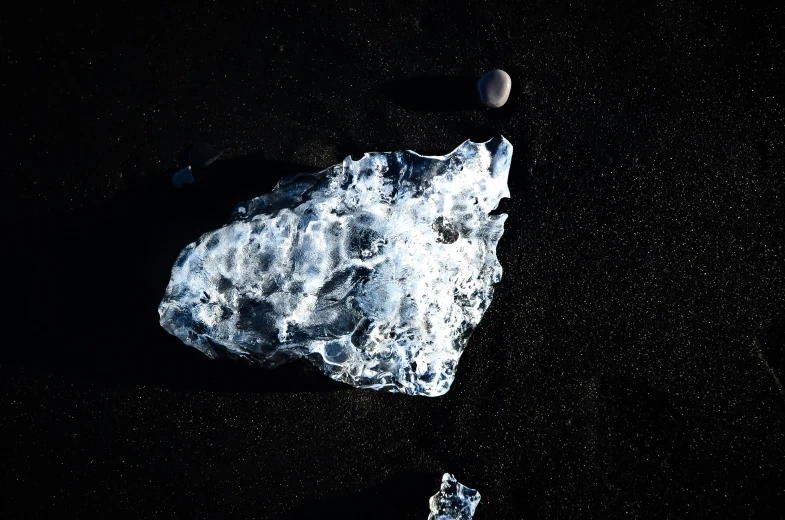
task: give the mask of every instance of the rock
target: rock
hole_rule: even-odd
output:
[[[431,497],[429,503],[431,512],[427,520],[471,520],[481,497],[480,493],[476,490],[462,485],[450,473],[445,473],[442,478],[442,482],[440,490],[437,494]]]
[[[189,161],[191,165],[196,168],[202,168],[209,165],[219,158],[223,152],[214,148],[213,146],[208,143],[199,141],[193,144],[189,153]]]
[[[174,173],[172,178],[172,182],[175,188],[179,188],[185,184],[194,184],[194,179],[192,170],[190,166],[188,166],[179,170]]]
[[[501,280],[502,270],[495,253],[507,215],[489,215],[508,194],[507,179],[513,146],[502,137],[481,144],[467,141],[446,157],[425,157],[410,151],[366,154],[356,162],[350,158],[317,174],[300,174],[282,179],[273,191],[237,206],[229,223],[186,247],[177,259],[159,311],[161,325],[172,334],[211,357],[243,358],[269,368],[297,357],[306,357],[330,377],[358,387],[429,396],[443,395],[452,384],[458,362],[472,332],[492,301],[493,285]]]
[[[478,82],[478,89],[481,105],[491,108],[498,108],[503,106],[508,100],[512,84],[510,76],[504,71],[499,69],[488,71]]]

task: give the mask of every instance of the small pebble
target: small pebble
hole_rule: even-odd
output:
[[[181,169],[174,173],[172,178],[172,182],[175,188],[179,188],[185,184],[194,184],[194,179],[191,168],[192,167],[188,166]]]
[[[191,166],[198,168],[202,168],[207,166],[219,158],[223,151],[218,150],[208,143],[204,142],[197,142],[192,145],[189,155],[189,159]]]
[[[508,100],[511,89],[512,82],[510,77],[504,70],[496,69],[488,72],[479,80],[477,85],[481,104],[486,107],[493,108],[498,108],[503,106]]]

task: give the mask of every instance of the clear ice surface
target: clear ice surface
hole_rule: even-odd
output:
[[[180,253],[172,270],[171,278],[159,308],[160,323],[167,331],[211,357],[244,358],[268,368],[298,357],[307,357],[330,377],[358,387],[397,391],[412,395],[437,396],[447,392],[455,376],[457,364],[471,334],[491,302],[494,286],[503,274],[495,252],[507,215],[490,215],[503,197],[509,197],[507,181],[513,146],[501,136],[483,143],[465,142],[447,156],[429,157],[410,151],[366,154],[356,161],[349,158],[318,173],[284,177],[272,192],[237,205],[227,226],[204,234]]]
[[[427,520],[470,520],[473,516],[481,497],[480,493],[476,490],[462,485],[450,473],[445,473],[442,478],[441,488],[439,492],[430,498],[429,503],[431,512]]]

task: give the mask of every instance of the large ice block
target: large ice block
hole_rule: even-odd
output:
[[[492,301],[493,287],[503,276],[495,251],[507,215],[491,215],[502,197],[509,197],[507,181],[513,146],[501,136],[482,143],[467,141],[445,157],[428,157],[409,151],[366,154],[356,162],[348,156],[342,163],[315,174],[299,174],[282,179],[272,192],[237,205],[227,226],[205,234],[182,251],[173,267],[171,278],[159,308],[160,323],[167,331],[209,356],[241,357],[269,368],[296,357],[307,357],[332,378],[359,387],[402,392],[413,395],[437,396],[446,393],[454,379],[458,362],[471,334]]]

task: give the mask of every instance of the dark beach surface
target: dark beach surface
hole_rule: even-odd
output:
[[[757,10],[741,5],[710,9],[666,1],[572,7],[532,2],[348,3],[315,7],[284,1],[232,11],[219,5],[157,8],[23,4],[0,20],[4,205],[7,309],[0,363],[0,511],[4,517],[112,517],[426,519],[443,471],[483,494],[474,519],[760,517],[783,511],[785,500],[785,279],[783,275],[785,186],[785,86],[783,82],[785,19],[781,9]],[[463,354],[451,392],[437,399],[352,390],[299,361],[272,371],[207,358],[170,336],[158,324],[157,308],[178,252],[202,233],[224,224],[235,203],[270,190],[285,173],[315,171],[363,152],[411,149],[429,155],[449,152],[465,140],[484,141],[501,134],[515,146],[504,211],[510,215],[497,252],[505,272],[491,306]],[[508,103],[500,109],[479,109],[473,96],[475,80],[494,67],[506,70],[514,82]],[[194,174],[195,184],[173,189],[171,175],[188,164],[191,145],[205,141],[224,154]]]

